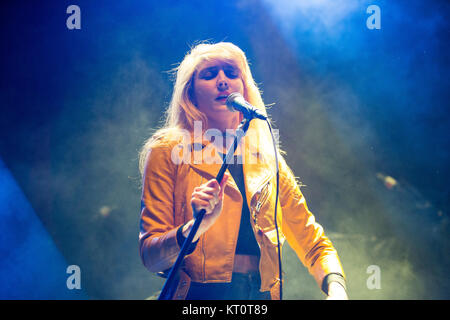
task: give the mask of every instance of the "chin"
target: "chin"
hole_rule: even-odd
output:
[[[229,111],[229,110],[226,105],[227,104],[217,104],[214,106],[214,110],[221,111]]]

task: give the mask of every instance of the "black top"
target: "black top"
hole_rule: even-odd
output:
[[[241,158],[235,155],[232,163],[228,164],[228,170],[232,176],[236,183],[243,198],[243,204],[241,214],[241,218],[238,239],[235,253],[238,254],[254,255],[259,256],[260,254],[260,250],[256,240],[251,226],[250,219],[250,213],[246,199],[245,187],[245,183]]]

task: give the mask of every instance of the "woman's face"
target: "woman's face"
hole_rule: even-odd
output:
[[[226,106],[226,100],[229,94],[237,91],[244,96],[244,85],[242,80],[240,71],[236,65],[217,59],[217,60],[206,61],[200,64],[195,75],[194,81],[193,100],[199,110],[206,114],[208,118],[210,128],[217,128],[221,130],[228,128],[236,128],[239,122],[239,112],[229,112]]]

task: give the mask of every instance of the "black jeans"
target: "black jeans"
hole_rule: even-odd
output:
[[[185,300],[271,300],[270,291],[262,292],[259,291],[261,282],[259,273],[249,273],[245,274],[239,273],[233,273],[231,283],[202,283],[192,282]]]

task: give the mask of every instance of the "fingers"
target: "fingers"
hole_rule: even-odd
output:
[[[219,197],[223,197],[223,193],[224,193],[225,186],[229,178],[230,177],[228,173],[225,173],[219,187],[220,189]]]
[[[216,194],[210,194],[200,191],[194,191],[194,192],[192,195],[192,199],[196,199],[200,200],[204,203],[208,203],[212,205],[213,208],[217,203],[218,202]]]
[[[201,193],[211,195],[217,194],[219,193],[219,189],[220,187],[215,188],[203,186],[199,187],[194,188],[194,193]]]
[[[211,202],[203,200],[197,198],[193,198],[192,200],[191,198],[191,205],[197,210],[195,211],[200,211],[203,209],[205,209],[206,213],[207,214],[211,213],[213,210],[215,206]]]
[[[205,194],[209,195],[216,196],[218,195],[221,189],[221,187],[217,181],[218,180],[212,179],[207,182],[199,187],[197,187],[194,189],[194,193],[199,194]]]
[[[202,189],[202,188],[197,189],[193,192],[191,200],[191,204],[195,206],[195,207],[199,212],[201,209],[205,209],[206,213],[208,214],[212,212],[219,201],[218,198],[218,192],[213,189],[209,188]]]
[[[201,186],[194,189],[191,200],[191,204],[195,206],[196,210],[206,209],[205,210],[207,214],[212,212],[216,207],[223,200],[223,196],[226,183],[230,175],[225,174],[220,184],[214,178]]]

